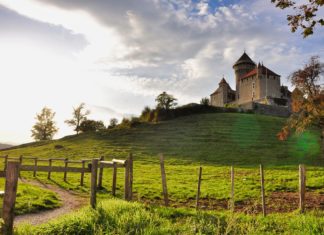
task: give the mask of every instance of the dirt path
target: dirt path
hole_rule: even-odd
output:
[[[70,191],[65,190],[56,186],[44,184],[38,181],[32,181],[24,179],[23,178],[22,182],[27,183],[38,186],[42,188],[50,190],[56,193],[61,201],[62,202],[62,206],[58,208],[51,210],[28,214],[16,216],[14,220],[14,224],[17,225],[23,223],[28,223],[34,225],[41,224],[70,212],[74,211],[74,210],[86,205],[88,202],[87,198],[81,196],[77,194]]]

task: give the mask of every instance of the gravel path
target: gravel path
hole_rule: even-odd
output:
[[[50,190],[56,193],[61,201],[62,202],[62,206],[58,208],[51,210],[44,211],[36,213],[27,214],[16,216],[14,220],[14,224],[17,225],[23,223],[28,223],[34,225],[41,224],[70,212],[75,211],[75,209],[81,208],[83,206],[87,205],[88,199],[70,191],[65,190],[57,186],[44,184],[38,181],[30,181],[23,178],[22,182],[27,183],[38,186],[42,188]]]

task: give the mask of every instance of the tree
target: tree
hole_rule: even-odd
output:
[[[79,134],[80,128],[80,124],[87,119],[87,117],[90,113],[90,111],[88,110],[84,110],[85,108],[85,103],[81,103],[78,107],[74,108],[73,106],[73,111],[72,115],[73,115],[72,119],[64,121],[70,126],[76,127],[74,129],[78,135]]]
[[[209,99],[206,97],[204,98],[202,98],[200,102],[201,106],[202,105],[208,106],[210,103]]]
[[[155,100],[157,103],[157,108],[166,109],[164,110],[169,110],[171,108],[175,107],[177,105],[176,101],[178,100],[172,96],[166,93],[167,92],[161,92],[163,93],[159,94]]]
[[[112,118],[111,120],[110,118],[110,123],[108,127],[108,129],[112,129],[116,127],[118,123],[118,120],[116,118]]]
[[[80,125],[79,130],[80,131],[84,133],[85,132],[93,132],[100,131],[105,129],[105,126],[103,122],[102,121],[90,120],[86,119],[88,120],[83,120]]]
[[[291,82],[296,88],[292,94],[292,113],[288,120],[286,124],[278,134],[278,138],[281,140],[287,139],[291,132],[294,131],[297,133],[301,133],[308,128],[312,126],[318,126],[322,131],[322,141],[324,136],[324,100],[323,87],[321,87],[321,79],[323,79],[324,64],[319,61],[319,57],[313,56],[309,61],[304,67],[303,69],[300,69],[292,73],[289,77]],[[324,146],[322,142],[323,151],[324,150]]]
[[[31,130],[32,134],[31,136],[36,140],[42,141],[43,140],[51,140],[58,130],[54,121],[53,121],[55,114],[50,108],[44,107],[39,115],[37,113],[35,118],[37,121]]]
[[[303,31],[302,33],[304,37],[306,37],[312,34],[315,27],[318,23],[320,26],[324,26],[324,21],[322,17],[316,15],[318,11],[324,4],[324,0],[307,0],[309,3],[304,3],[307,1],[302,1],[302,3],[297,3],[291,0],[271,0],[272,3],[276,4],[276,7],[283,9],[290,8],[294,9],[294,14],[287,16],[288,25],[290,25],[293,33],[300,27]]]

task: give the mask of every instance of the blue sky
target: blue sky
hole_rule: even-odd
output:
[[[35,121],[34,117],[45,105],[56,111],[56,122],[60,129],[57,138],[72,133],[72,129],[64,124],[64,120],[70,118],[73,107],[84,101],[92,112],[91,118],[103,120],[106,124],[113,117],[121,118],[133,114],[138,115],[145,105],[154,106],[154,99],[161,91],[167,91],[177,97],[179,105],[198,101],[203,97],[208,97],[216,88],[223,75],[232,87],[235,87],[232,65],[245,50],[255,62],[261,61],[271,69],[282,76],[282,83],[288,85],[286,78],[290,73],[304,64],[312,54],[324,57],[323,40],[324,32],[322,28],[317,28],[314,35],[304,40],[299,32],[291,33],[286,21],[287,12],[276,8],[267,0],[222,1],[158,0],[100,0],[92,1],[82,0],[76,1],[54,0],[0,0],[0,81],[4,91],[0,93],[1,106],[4,114],[0,123],[0,142],[20,143],[30,141],[30,129]]]

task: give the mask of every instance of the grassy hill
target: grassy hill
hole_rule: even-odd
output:
[[[324,193],[324,158],[320,157],[319,132],[315,130],[299,136],[294,136],[287,141],[281,142],[276,139],[276,135],[286,120],[282,118],[250,114],[228,113],[212,113],[187,116],[155,124],[142,124],[132,129],[115,129],[104,132],[84,134],[76,136],[69,136],[59,140],[29,144],[0,152],[1,155],[17,156],[22,155],[44,157],[68,157],[72,159],[90,158],[103,156],[107,159],[117,158],[126,158],[129,152],[134,153],[134,188],[135,200],[153,203],[161,203],[161,184],[158,154],[164,153],[166,160],[166,170],[170,197],[172,206],[193,206],[196,192],[197,168],[203,166],[202,199],[206,208],[226,208],[230,192],[230,186],[229,165],[235,165],[235,200],[242,205],[251,205],[260,198],[258,164],[263,163],[265,167],[266,192],[273,211],[280,211],[280,205],[287,204],[286,210],[290,211],[297,208],[298,202],[296,195],[298,188],[298,164],[303,163],[307,164],[307,189],[314,200],[317,207],[323,206],[320,201]],[[69,174],[67,183],[63,181],[61,173],[53,174],[53,181],[48,181],[45,174],[38,174],[38,179],[48,183],[54,183],[66,188],[82,192],[88,192],[89,178],[86,178],[86,187],[79,186],[79,174]],[[104,188],[100,197],[107,197],[110,190],[112,171],[104,170]],[[122,197],[123,187],[123,173],[121,169],[118,173],[118,197]],[[26,177],[31,177],[32,173],[22,173]]]
[[[319,158],[320,150],[318,139],[319,131],[308,132],[299,137],[295,136],[287,141],[283,142],[277,140],[276,135],[286,120],[282,118],[250,114],[226,113],[216,113],[214,114],[204,114],[187,116],[155,124],[143,124],[135,128],[127,129],[116,129],[101,133],[92,133],[66,137],[60,140],[49,142],[35,143],[15,148],[9,151],[4,151],[3,154],[20,155],[52,156],[77,158],[102,155],[107,156],[123,156],[131,151],[135,154],[137,159],[148,160],[159,153],[163,153],[176,160],[180,159],[198,162],[227,165],[234,164],[243,166],[254,165],[261,163],[279,166],[302,163],[323,166],[324,160]],[[54,145],[61,145],[64,147],[55,150]]]

